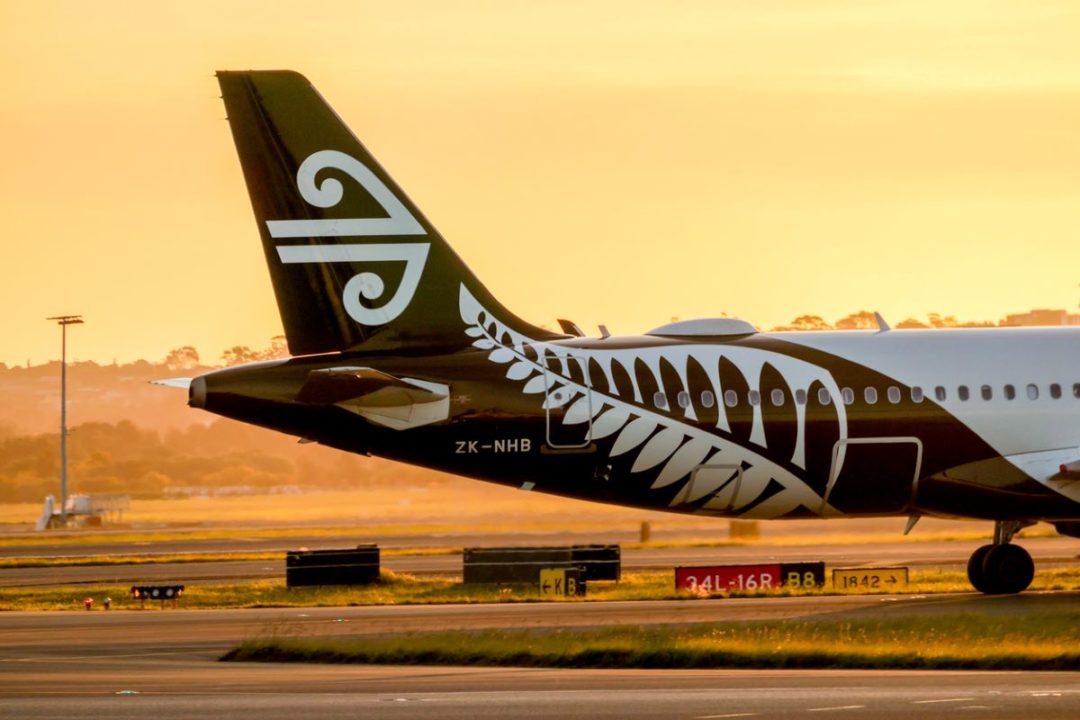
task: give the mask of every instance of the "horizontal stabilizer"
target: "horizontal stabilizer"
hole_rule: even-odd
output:
[[[188,390],[190,387],[192,382],[192,378],[170,378],[170,379],[151,380],[150,383],[153,384],[178,389]]]
[[[431,391],[406,382],[394,376],[374,369],[362,367],[337,367],[312,371],[297,396],[296,401],[315,404],[332,404],[355,399],[385,390],[400,390],[408,399],[403,402],[425,401],[433,399]]]
[[[370,421],[393,429],[402,430],[446,420],[449,416],[449,386],[408,378],[400,378],[371,368],[359,367],[340,367],[312,371],[296,397],[299,402],[323,405],[334,405],[363,416]]]

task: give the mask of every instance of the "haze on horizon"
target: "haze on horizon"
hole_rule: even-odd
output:
[[[590,331],[601,321],[617,333],[640,333],[671,319],[731,314],[768,328],[808,313],[834,320],[862,308],[877,310],[893,323],[934,312],[987,321],[1035,307],[1076,308],[1080,278],[1080,139],[1080,7],[1012,2],[915,1],[885,5],[843,0],[664,4],[644,2],[326,2],[305,8],[292,3],[199,1],[170,6],[130,0],[94,3],[49,1],[0,5],[0,61],[7,70],[0,109],[5,162],[0,174],[0,304],[0,363],[40,363],[58,356],[58,331],[45,316],[81,312],[88,323],[72,331],[71,356],[101,362],[163,357],[171,348],[191,344],[209,361],[234,344],[262,347],[282,330],[214,77],[215,69],[292,68],[308,76],[498,298],[520,315],[539,324],[568,316]]]

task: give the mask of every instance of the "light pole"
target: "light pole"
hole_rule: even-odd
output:
[[[66,329],[68,325],[84,323],[80,315],[66,315],[47,318],[47,320],[54,321],[61,326],[62,332],[61,394],[60,448],[61,462],[60,469],[61,491],[60,505],[61,509],[61,522],[66,528],[67,520],[66,506],[67,494],[67,446],[66,405]]]

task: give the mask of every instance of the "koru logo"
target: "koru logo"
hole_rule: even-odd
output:
[[[311,154],[300,166],[297,173],[297,188],[306,202],[320,208],[334,207],[342,200],[344,190],[340,181],[332,177],[316,183],[316,173],[329,168],[340,170],[358,182],[383,208],[389,217],[367,218],[266,221],[271,238],[426,235],[424,228],[400,201],[369,168],[351,156],[335,150],[322,150]],[[392,298],[379,307],[367,307],[360,302],[360,297],[373,302],[383,296],[386,284],[377,272],[365,271],[353,276],[345,285],[342,295],[344,307],[351,318],[363,325],[382,325],[394,320],[407,308],[417,290],[431,243],[359,243],[345,244],[280,246],[276,249],[283,263],[406,262],[406,266],[399,288]]]

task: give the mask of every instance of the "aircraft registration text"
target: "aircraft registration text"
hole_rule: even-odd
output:
[[[531,451],[532,444],[531,439],[527,438],[514,438],[498,439],[488,442],[477,440],[456,441],[455,454],[507,453],[526,453]]]

